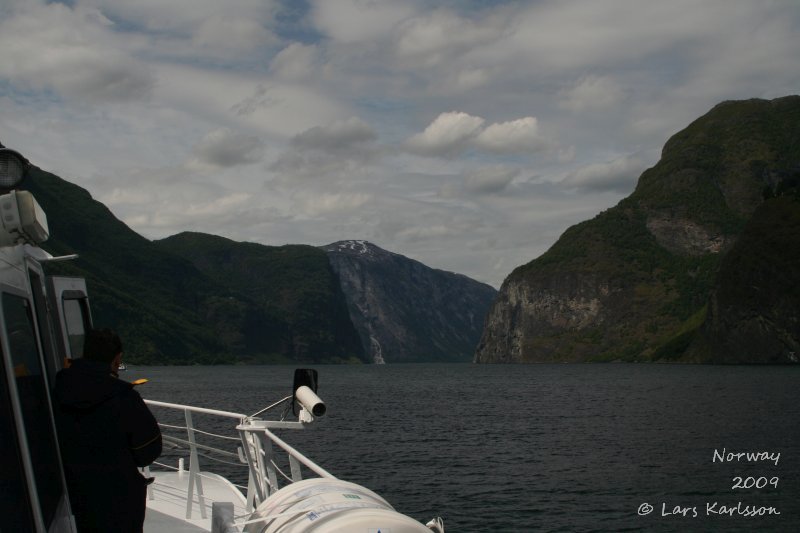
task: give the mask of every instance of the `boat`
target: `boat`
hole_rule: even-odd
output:
[[[145,532],[351,533],[356,531],[389,533],[444,532],[443,520],[437,516],[425,524],[395,510],[383,497],[365,487],[340,479],[313,461],[286,441],[283,432],[308,431],[328,412],[318,393],[318,374],[314,369],[297,369],[288,395],[251,415],[203,407],[145,400],[162,428],[165,451],[160,460],[143,469],[143,475],[153,480],[148,486]],[[4,458],[0,472],[0,531],[76,532],[54,423],[51,395],[56,373],[81,355],[85,333],[93,324],[89,296],[85,278],[45,275],[43,264],[71,260],[77,255],[53,256],[40,246],[51,234],[44,211],[30,192],[18,188],[31,165],[23,155],[0,144],[0,359],[0,452]],[[245,470],[238,485],[223,475],[237,467]],[[199,421],[212,421],[207,428]]]

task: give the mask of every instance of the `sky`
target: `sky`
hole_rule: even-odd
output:
[[[448,0],[76,0],[70,1],[0,0],[0,142],[21,152],[34,164],[83,187],[138,233],[153,240],[189,230],[269,245],[304,244],[319,246],[346,239],[362,239],[439,269],[460,273],[498,287],[512,270],[544,253],[568,227],[594,216],[631,193],[641,172],[655,164],[667,139],[723,100],[779,97],[800,92],[800,3],[795,0],[532,0],[528,1]]]

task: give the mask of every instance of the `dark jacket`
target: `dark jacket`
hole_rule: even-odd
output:
[[[80,532],[141,531],[144,519],[146,486],[144,478],[137,468],[151,464],[161,453],[162,439],[156,420],[132,385],[111,375],[109,365],[83,359],[79,359],[57,374],[54,395],[56,418],[60,443],[72,509]]]

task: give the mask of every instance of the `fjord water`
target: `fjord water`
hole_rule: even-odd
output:
[[[328,413],[315,430],[280,433],[285,438],[333,474],[378,492],[400,511],[422,521],[441,515],[449,532],[522,531],[799,531],[800,519],[800,366],[713,366],[613,364],[536,365],[418,365],[316,366],[320,374],[319,394],[327,403]],[[293,368],[285,366],[217,366],[213,367],[137,367],[126,372],[125,379],[150,378],[150,382],[139,389],[145,398],[251,414],[290,393]],[[246,475],[206,462],[208,467],[244,481]],[[769,513],[769,507],[780,513],[749,517],[748,509]]]

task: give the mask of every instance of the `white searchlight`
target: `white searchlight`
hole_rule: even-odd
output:
[[[307,386],[304,385],[295,390],[295,398],[305,410],[312,414],[315,417],[321,417],[325,415],[327,409],[325,404],[313,390]]]

